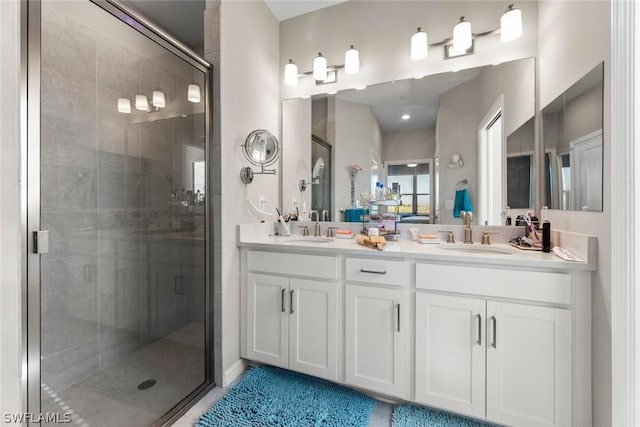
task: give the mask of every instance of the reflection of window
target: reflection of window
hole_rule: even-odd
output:
[[[395,183],[399,185],[400,189],[402,204],[399,209],[400,213],[404,213],[418,215],[429,215],[430,211],[430,184],[429,163],[420,163],[414,167],[410,167],[405,164],[395,165],[388,165],[387,176],[387,186],[392,188]],[[389,210],[395,212],[395,208]]]
[[[205,195],[205,161],[193,161],[193,188],[194,194],[198,193]]]

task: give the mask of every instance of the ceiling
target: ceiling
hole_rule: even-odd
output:
[[[435,127],[440,95],[445,92],[477,76],[483,68],[479,67],[471,69],[428,76],[421,79],[409,79],[379,84],[370,86],[363,90],[352,90],[340,91],[337,96],[338,98],[371,106],[382,132],[394,132],[402,130],[431,128]],[[410,114],[410,120],[404,120],[400,118],[404,114]]]
[[[308,13],[342,3],[348,0],[265,0],[265,2],[272,12],[275,17],[280,21]]]
[[[196,52],[202,54],[204,42],[204,18],[203,16],[206,5],[206,0],[182,0],[178,1],[162,0],[129,0],[124,3],[126,3],[139,11],[152,22],[160,27]]]
[[[203,54],[204,36],[204,21],[203,14],[206,7],[206,0],[128,0],[124,2],[141,12],[147,18],[199,54]],[[277,20],[281,21],[341,3],[348,0],[267,0],[265,2]]]

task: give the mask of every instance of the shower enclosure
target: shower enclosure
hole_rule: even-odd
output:
[[[26,349],[28,368],[28,411],[43,414],[50,425],[109,426],[140,426],[165,423],[177,414],[186,403],[212,386],[210,258],[209,189],[210,92],[211,68],[207,63],[113,1],[28,1],[28,72],[27,81],[28,113],[26,230],[28,237]]]

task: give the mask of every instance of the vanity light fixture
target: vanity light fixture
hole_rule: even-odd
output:
[[[364,90],[368,87],[365,85],[361,86],[355,87],[355,90]]]
[[[472,37],[471,24],[468,20],[467,22],[462,15],[459,22],[454,26],[453,33],[453,50],[462,52],[470,48],[472,44]]]
[[[304,72],[299,72],[297,66],[293,60],[289,59],[284,70],[284,80],[286,85],[291,86],[298,85],[299,77],[307,75],[312,75],[317,85],[335,83],[337,80],[337,70],[344,68],[345,74],[357,74],[360,69],[360,57],[359,52],[352,44],[349,49],[345,53],[345,61],[344,65],[328,65],[326,58],[319,51],[313,62],[313,67],[312,71]]]
[[[316,81],[324,81],[327,77],[327,59],[323,56],[321,52],[318,52],[318,55],[314,58],[313,65],[313,76]]]
[[[353,75],[358,73],[360,67],[359,50],[355,49],[353,45],[351,45],[349,50],[346,51],[345,56],[345,73]]]
[[[411,116],[408,114],[403,114],[401,117],[401,119],[407,121],[405,120],[409,120]]]
[[[331,91],[327,92],[327,95],[333,95],[337,94],[337,91]]]
[[[285,66],[284,79],[285,85],[294,86],[298,84],[298,70],[297,66],[293,60],[289,58],[289,62]]]
[[[417,31],[411,38],[411,59],[416,60],[426,57],[428,53],[428,48],[443,46],[445,51],[444,56],[447,59],[472,54],[474,53],[474,49],[475,39],[500,34],[500,38],[502,42],[506,42],[514,40],[518,38],[523,34],[522,21],[522,13],[520,9],[514,8],[514,4],[509,4],[504,14],[502,15],[500,28],[478,33],[473,33],[471,27],[471,23],[465,19],[465,16],[461,16],[459,22],[454,26],[452,37],[447,38],[436,42],[428,43],[426,34],[419,26]]]
[[[418,166],[418,163],[409,163],[405,165],[408,167],[413,168]]]
[[[193,103],[199,103],[201,100],[200,87],[196,84],[189,84],[188,87],[187,97],[188,101],[192,102]]]
[[[305,95],[300,97],[302,98],[300,99],[309,99],[310,97],[310,95]]]
[[[422,31],[421,27],[417,27],[417,31],[411,38],[411,60],[419,60],[427,57],[428,53],[428,40],[426,32]]]
[[[143,111],[147,111],[148,109],[148,100],[146,96],[144,95],[136,95],[135,100],[135,106],[137,110]]]
[[[118,112],[127,114],[131,113],[131,104],[129,99],[125,98],[118,98],[117,104],[117,108]]]
[[[523,34],[522,25],[522,15],[520,9],[514,9],[514,5],[510,4],[501,18],[500,37],[502,42],[508,42],[518,38]]]
[[[153,91],[152,94],[152,105],[157,108],[165,108],[166,104],[165,97],[164,93],[161,91]]]

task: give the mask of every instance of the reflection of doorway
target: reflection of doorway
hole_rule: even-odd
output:
[[[324,161],[324,171],[317,184],[311,185],[311,191],[312,195],[311,202],[312,209],[318,211],[320,219],[324,221],[323,215],[323,211],[328,211],[328,216],[325,220],[332,221],[331,201],[332,197],[331,191],[332,161],[332,149],[331,145],[315,135],[312,135],[312,153],[311,166],[315,165],[317,160],[321,157]]]
[[[478,156],[479,160],[479,175],[478,209],[477,216],[478,224],[487,225],[500,225],[502,221],[501,214],[504,208],[503,202],[506,198],[506,188],[503,187],[503,183],[506,179],[505,143],[502,114],[503,106],[503,99],[502,94],[478,126],[479,142]]]
[[[602,130],[597,131],[570,142],[570,161],[571,179],[573,182],[572,209],[579,210],[598,211],[602,211]]]

